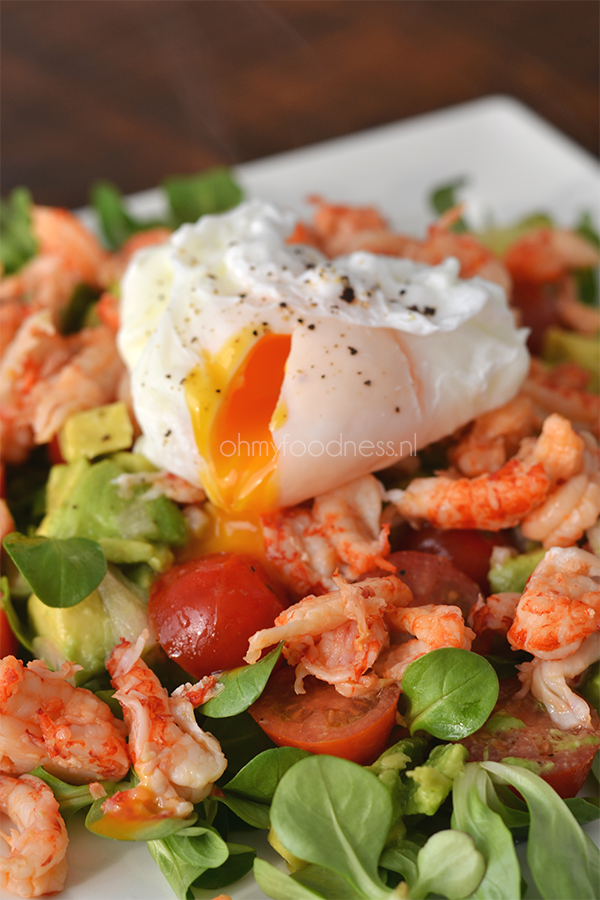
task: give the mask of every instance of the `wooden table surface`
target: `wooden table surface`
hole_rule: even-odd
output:
[[[4,0],[2,7],[2,194],[19,184],[29,185],[37,202],[76,207],[87,202],[89,185],[97,178],[112,179],[125,193],[152,187],[167,175],[198,171],[215,163],[235,164],[492,94],[509,94],[526,103],[593,154],[599,153],[599,46],[600,4],[595,0]]]

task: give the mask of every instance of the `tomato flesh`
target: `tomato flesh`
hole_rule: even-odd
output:
[[[8,655],[19,657],[19,646],[18,641],[9,624],[8,619],[4,610],[0,608],[0,659]]]
[[[454,605],[460,608],[465,618],[480,594],[479,586],[463,572],[458,569],[444,556],[418,551],[397,551],[389,555],[389,561],[397,567],[397,576],[411,588],[413,595],[411,606],[422,606],[428,604]]]
[[[488,576],[491,554],[495,546],[511,546],[511,542],[505,534],[484,532],[476,530],[460,529],[443,530],[431,527],[425,527],[418,531],[411,530],[403,535],[402,550],[424,552],[448,558],[454,566],[478,584],[483,593],[489,594]]]
[[[489,719],[479,731],[460,742],[469,750],[469,761],[519,759],[529,762],[539,775],[552,786],[562,798],[574,797],[582,787],[589,772],[595,755],[600,745],[600,720],[595,710],[590,706],[592,722],[591,729],[575,731],[561,731],[552,721],[544,706],[529,693],[525,697],[517,698],[513,695],[522,687],[518,679],[501,680],[498,701]]]
[[[224,553],[210,555],[175,566],[156,581],[151,588],[148,610],[160,644],[171,659],[196,678],[242,665],[248,649],[248,640],[256,631],[272,626],[274,620],[288,605],[285,595],[267,574],[259,562],[251,556]]]
[[[249,711],[255,720],[276,745],[297,747],[318,754],[327,754],[350,760],[363,765],[370,764],[385,749],[396,718],[396,711],[400,690],[396,684],[388,685],[373,697],[346,698],[337,692],[333,686],[309,676],[304,679],[306,693],[298,695],[294,690],[295,673],[293,668],[286,666],[272,676],[262,696],[250,707]]]

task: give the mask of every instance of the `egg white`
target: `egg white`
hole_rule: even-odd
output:
[[[360,252],[330,261],[315,249],[285,243],[294,226],[294,215],[254,199],[223,215],[203,217],[198,223],[181,227],[165,245],[141,251],[132,261],[123,280],[119,349],[130,371],[135,412],[143,432],[140,448],[153,463],[211,491],[210,461],[200,455],[184,387],[191,372],[205,369],[210,358],[232,375],[248,353],[265,334],[291,334],[291,347],[270,429],[277,452],[276,506],[293,505],[370,471],[376,471],[455,430],[475,416],[504,403],[515,394],[527,371],[526,330],[516,328],[502,288],[481,279],[460,280],[456,259],[431,267],[408,260]],[[205,426],[210,428],[214,405]]]

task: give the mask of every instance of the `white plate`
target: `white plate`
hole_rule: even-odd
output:
[[[319,194],[334,202],[377,205],[396,227],[419,235],[433,216],[427,202],[431,189],[463,176],[469,181],[465,194],[471,221],[485,222],[491,214],[501,224],[533,211],[547,211],[564,225],[574,224],[583,212],[590,212],[597,223],[600,219],[600,170],[594,158],[521,104],[509,97],[491,97],[398,123],[240,166],[235,172],[249,196],[260,197],[293,207],[305,215],[309,211],[304,201],[308,194]],[[77,825],[72,829],[67,883],[60,900],[171,900],[174,895],[143,844],[125,844],[97,838]],[[160,211],[160,194],[149,190],[130,199],[133,214],[152,215]],[[264,896],[250,875],[225,891],[236,900],[262,900]],[[260,839],[259,854],[275,862],[276,856],[259,833],[248,833],[238,838],[248,844]],[[598,841],[598,828],[594,825],[586,829]],[[209,898],[214,893],[198,892],[198,896]]]

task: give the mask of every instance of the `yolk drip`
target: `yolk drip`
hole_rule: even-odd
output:
[[[186,381],[186,397],[200,454],[205,462],[202,480],[208,495],[214,505],[230,512],[250,511],[261,512],[277,506],[276,451],[269,428],[274,412],[279,423],[286,413],[278,401],[291,344],[291,335],[267,333],[256,342],[237,366],[233,368],[248,340],[237,340],[237,347],[227,346],[214,358],[205,358],[205,367],[194,370]]]

